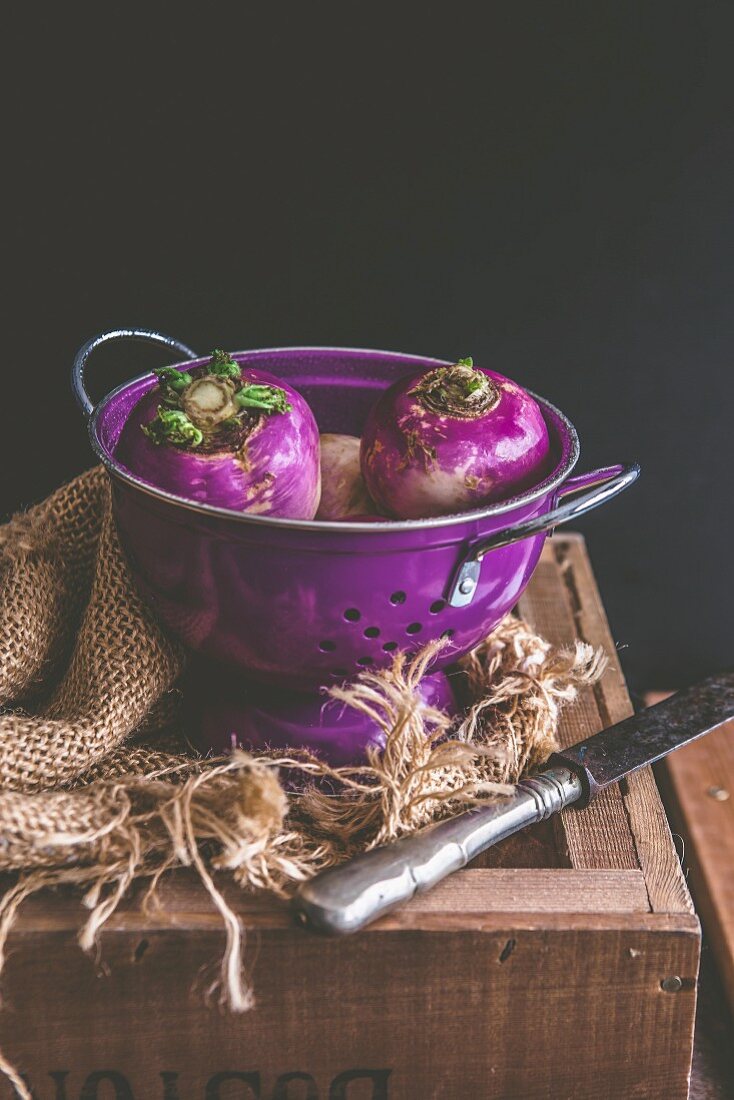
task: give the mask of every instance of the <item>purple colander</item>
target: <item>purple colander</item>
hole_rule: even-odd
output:
[[[165,626],[205,663],[222,670],[239,670],[240,676],[224,677],[238,699],[252,700],[263,690],[270,700],[285,688],[289,730],[297,729],[292,692],[312,695],[365,669],[388,666],[397,650],[415,651],[441,636],[450,641],[431,669],[436,675],[480,642],[514,606],[528,584],[549,531],[588,512],[628,487],[639,475],[638,465],[614,465],[572,477],[579,453],[578,435],[568,418],[537,394],[551,438],[552,470],[540,484],[511,499],[462,514],[407,521],[345,522],[293,520],[240,513],[178,498],[137,478],[115,458],[115,448],[127,417],[137,401],[157,383],[151,372],[124,383],[94,406],[84,386],[85,369],[92,352],[102,344],[124,340],[157,344],[174,353],[182,370],[207,362],[179,341],[148,329],[119,329],[93,337],[78,351],[71,376],[75,396],[87,420],[92,448],[111,475],[114,518],[137,586]],[[393,352],[337,348],[297,347],[234,352],[234,359],[287,380],[309,401],[321,431],[360,435],[368,412],[380,392],[402,375],[445,364],[440,360]],[[328,741],[330,726],[314,735],[312,719],[302,723],[302,742]],[[364,731],[350,738],[359,749],[375,732]],[[313,715],[313,699],[304,702],[304,710]],[[431,696],[446,703],[447,690]]]

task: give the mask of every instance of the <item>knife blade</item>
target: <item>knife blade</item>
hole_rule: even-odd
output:
[[[543,769],[519,782],[511,796],[472,809],[393,842],[360,855],[303,883],[292,900],[299,921],[319,931],[339,935],[354,932],[417,894],[426,891],[486,849],[510,835],[571,805],[582,808],[601,790],[724,724],[734,716],[734,670],[709,678],[550,757]]]

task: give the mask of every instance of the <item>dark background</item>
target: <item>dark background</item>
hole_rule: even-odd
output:
[[[581,523],[628,672],[638,688],[678,685],[734,660],[732,464],[734,264],[731,6],[705,3],[446,5],[440,8],[296,3],[240,8],[236,23],[200,6],[193,19],[171,4],[155,19],[153,8],[67,5],[52,15],[28,4],[5,25],[3,137],[5,310],[0,499],[3,514],[33,501],[92,461],[84,429],[70,397],[67,375],[74,352],[88,335],[123,323],[157,327],[202,350],[303,343],[385,347],[450,358],[469,354],[550,398],[572,417],[583,441],[581,469],[629,458],[642,462],[644,478],[625,496]],[[122,363],[100,355],[92,372],[99,396],[119,381],[161,361],[134,347]]]

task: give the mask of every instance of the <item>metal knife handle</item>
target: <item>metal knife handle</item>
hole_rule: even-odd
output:
[[[418,893],[428,890],[446,876],[465,865],[482,851],[532,823],[542,820],[580,798],[583,790],[581,780],[569,767],[552,767],[519,783],[512,795],[428,827],[420,832],[363,854],[338,867],[323,872],[301,886],[294,898],[294,905],[301,921],[323,932],[341,934],[354,932]]]

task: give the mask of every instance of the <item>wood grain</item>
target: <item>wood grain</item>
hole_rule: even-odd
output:
[[[628,815],[639,865],[644,870],[652,910],[693,912],[693,906],[651,769],[647,768],[629,777],[621,786],[624,807]],[[616,648],[610,641],[610,631],[605,612],[583,543],[580,539],[566,540],[558,539],[553,546],[554,554],[566,580],[566,587],[572,585],[577,593],[575,623],[578,635],[594,646],[604,645],[610,660],[610,669],[594,691],[603,724],[610,725],[628,716],[633,710],[626,687]]]
[[[583,811],[569,809],[554,819],[559,844],[571,866],[577,868],[615,868],[636,869],[640,866],[621,792],[616,786],[605,791]],[[557,549],[568,544],[562,540],[548,540],[532,583],[519,603],[519,612],[542,634],[560,645],[572,645],[579,633],[571,587],[557,558]],[[557,738],[562,747],[572,744],[605,727],[605,717],[600,713],[597,695],[592,687],[582,691],[576,704],[564,712]],[[602,640],[608,649],[608,635]],[[580,550],[583,555],[583,543],[577,543]]]
[[[249,955],[258,992],[257,1008],[237,1018],[202,1004],[203,992],[213,976],[223,937],[212,929],[193,936],[184,931],[114,932],[104,937],[105,973],[75,949],[70,935],[16,934],[5,977],[4,1052],[20,1063],[34,1087],[37,1100],[219,1100],[258,1097],[268,1100],[309,1096],[322,1100],[463,1100],[470,1097],[533,1100],[638,1097],[682,1100],[686,1097],[689,1060],[684,1039],[695,1000],[698,941],[696,931],[629,928],[586,928],[578,915],[552,927],[520,928],[509,918],[488,931],[440,927],[434,932],[403,930],[336,940],[309,936],[292,929],[263,929],[251,940]],[[663,993],[660,984],[674,966],[684,985],[678,993]],[[340,1074],[371,1071],[373,1076],[337,1092]]]
[[[649,912],[647,892],[642,871],[507,868],[485,869],[481,868],[456,872],[426,894],[418,896],[394,913],[393,926],[398,926],[404,915],[435,912],[480,913],[510,913],[530,911],[540,913],[624,913]],[[194,931],[218,926],[207,896],[191,875],[176,875],[163,882],[160,892],[161,912],[146,913],[143,909],[143,890],[134,894],[120,907],[111,926],[121,930],[151,927],[174,927]],[[50,911],[45,895],[30,900],[20,914],[17,926],[18,931],[76,931],[83,915],[78,896],[66,891],[64,904],[59,897]],[[221,875],[217,881],[231,906],[248,926],[256,921],[266,927],[275,922],[280,925],[293,923],[288,908],[280,900],[264,896],[250,896],[231,886]],[[373,924],[364,931],[368,934],[380,925]],[[410,928],[417,925],[411,916]]]
[[[685,861],[689,871],[689,881],[733,1014],[734,1010],[734,721],[701,740],[671,755],[665,762],[666,790],[670,795],[669,804],[676,827],[685,839]]]
[[[532,911],[536,913],[565,912],[574,913],[619,912],[649,912],[648,896],[643,874],[638,870],[515,869],[503,868],[466,871],[451,877],[433,890],[412,900],[405,908],[408,912],[434,911],[487,912],[507,913]]]

